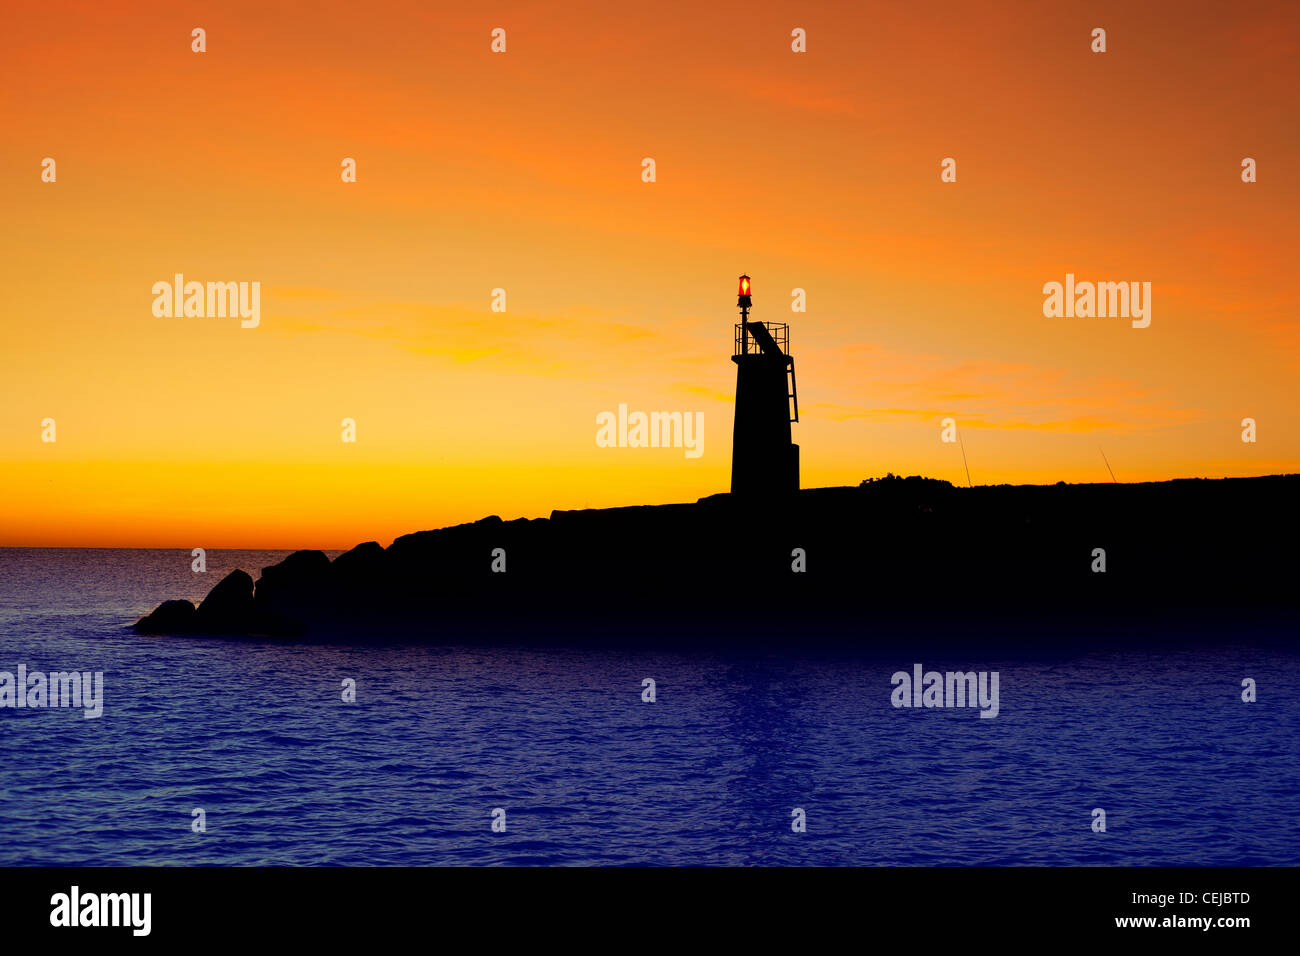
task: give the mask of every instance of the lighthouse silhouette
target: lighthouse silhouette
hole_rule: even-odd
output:
[[[792,442],[791,424],[799,421],[793,358],[788,352],[788,324],[749,321],[748,314],[752,305],[750,276],[742,275],[739,280],[738,304],[742,321],[735,326],[735,345],[732,360],[737,364],[731,494],[751,496],[780,496],[799,490],[799,447]]]

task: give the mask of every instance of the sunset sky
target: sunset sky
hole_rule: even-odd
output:
[[[956,419],[975,484],[1109,481],[1101,449],[1120,481],[1300,472],[1300,269],[1300,10],[1295,3],[738,4],[420,3],[31,4],[8,11],[0,40],[0,269],[5,280],[0,378],[0,545],[336,548],[486,516],[535,517],[560,509],[693,500],[729,487],[736,276],[754,277],[754,319],[789,323],[803,418],[795,428],[806,487],[849,484],[890,471],[966,482],[959,446],[940,442],[941,419]],[[1081,280],[1151,281],[1153,323],[1136,330],[1123,318],[1044,318],[1042,286],[1070,272]],[[237,318],[155,318],[151,287],[179,272],[188,280],[261,282],[261,326],[243,330]],[[618,408],[704,412],[704,452],[596,447],[596,415]],[[1107,29],[1107,53],[1090,52],[1092,28]],[[942,158],[957,159],[957,183],[940,182]],[[1258,161],[1258,183],[1241,182],[1242,158]],[[342,158],[357,159],[357,183],[340,181]],[[192,28],[207,30],[207,53],[191,53]],[[1240,441],[1244,417],[1258,421],[1258,442]],[[507,53],[489,50],[494,27],[506,29]],[[791,313],[793,288],[806,289],[807,313]],[[793,28],[807,30],[807,53],[791,52]],[[57,182],[41,182],[42,158],[56,159]],[[357,442],[341,441],[341,419],[356,419]],[[492,289],[506,289],[507,312],[491,312]],[[642,182],[642,158],[655,159],[657,182]],[[57,442],[42,442],[43,419],[56,420]]]

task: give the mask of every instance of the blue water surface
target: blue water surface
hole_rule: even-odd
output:
[[[1300,863],[1300,653],[1276,635],[1225,634],[1218,648],[1092,649],[1076,640],[1062,648],[1046,633],[1038,650],[947,649],[931,653],[924,633],[878,635],[863,650],[818,650],[797,634],[786,648],[620,649],[616,632],[603,649],[505,646],[378,644],[364,634],[352,645],[136,635],[125,626],[168,597],[199,598],[234,566],[256,573],[284,553],[209,551],[207,574],[193,574],[189,551],[0,549],[0,669],[104,671],[104,713],[96,720],[69,709],[0,709],[0,865],[272,864],[1057,864],[1236,865]],[[920,661],[926,669],[999,671],[1000,714],[983,720],[975,709],[904,709],[891,706],[891,675]],[[1258,702],[1241,701],[1241,680],[1258,684]],[[1092,832],[1093,808],[1106,810],[1106,833]],[[342,701],[342,681],[356,680],[356,703]],[[642,702],[644,678],[656,681],[657,701]],[[206,811],[206,833],[191,830],[195,808]],[[796,807],[806,812],[806,833],[790,827]],[[506,832],[491,829],[496,808],[505,810]]]

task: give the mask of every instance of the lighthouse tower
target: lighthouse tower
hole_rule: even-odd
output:
[[[792,442],[791,424],[799,420],[793,358],[788,352],[788,325],[783,323],[750,322],[747,315],[752,306],[750,278],[743,274],[740,278],[738,303],[742,321],[735,326],[735,346],[732,360],[737,366],[731,492],[736,495],[759,496],[777,496],[799,491],[799,447]]]

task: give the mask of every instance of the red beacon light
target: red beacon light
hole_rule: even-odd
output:
[[[751,282],[750,277],[746,275],[742,275],[739,279],[738,302],[738,307],[746,309],[752,307],[751,294]]]

